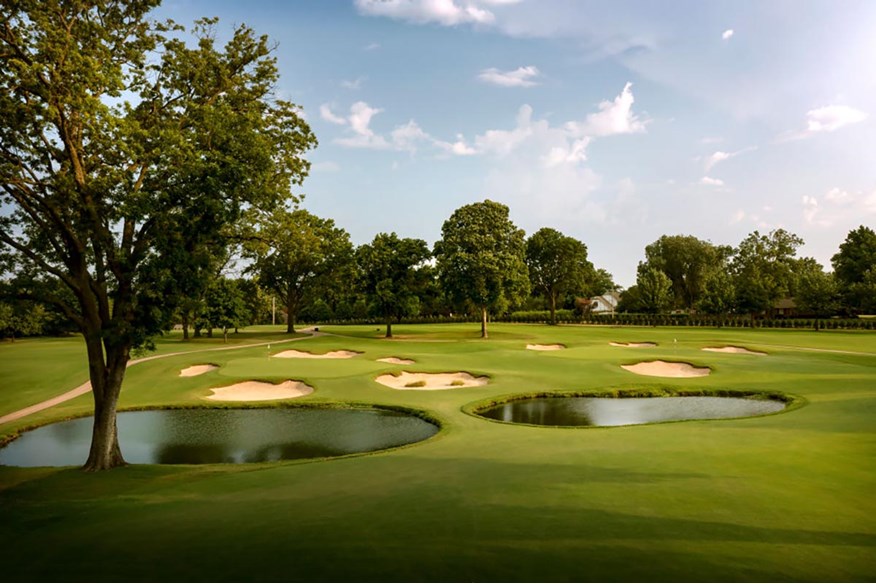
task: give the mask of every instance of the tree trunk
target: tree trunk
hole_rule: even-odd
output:
[[[182,314],[182,320],[183,340],[185,341],[189,340],[189,317],[188,313],[184,311]]]
[[[550,325],[557,325],[555,314],[556,310],[556,294],[551,292],[550,297]]]
[[[130,351],[129,347],[107,347],[105,362],[103,347],[98,336],[86,341],[89,363],[89,371],[94,402],[94,421],[92,439],[89,456],[82,470],[97,471],[112,469],[126,464],[121,452],[118,440],[117,417],[117,405]]]
[[[385,338],[392,338],[392,316],[387,317],[386,328],[386,333]]]
[[[481,338],[488,339],[487,324],[487,310],[486,306],[483,306],[482,309],[481,333]]]
[[[207,338],[213,338],[213,329],[212,325],[211,325],[207,327]]]
[[[295,318],[296,316],[294,308],[294,302],[290,295],[287,299],[286,307],[287,309],[287,333],[295,333],[294,324],[295,326]]]
[[[223,343],[227,344],[227,341],[228,331],[227,327],[223,327]]]

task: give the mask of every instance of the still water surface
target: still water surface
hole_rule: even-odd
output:
[[[119,440],[123,455],[129,463],[167,464],[245,463],[332,456],[379,450],[425,440],[439,431],[437,426],[409,414],[381,409],[325,409],[293,408],[289,409],[206,409],[123,412],[118,415]],[[14,466],[62,466],[83,464],[87,458],[92,434],[92,417],[87,417],[44,426],[28,432],[0,450],[0,464]]]
[[[745,417],[773,413],[783,409],[786,405],[781,401],[718,397],[607,398],[569,397],[552,397],[521,400],[502,404],[477,413],[483,417],[508,422],[552,426],[613,426],[642,424],[669,421]]]

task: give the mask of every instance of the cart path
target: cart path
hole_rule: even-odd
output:
[[[255,347],[275,345],[302,340],[324,335],[311,329],[303,329],[295,332],[307,333],[308,336],[282,340],[225,347],[216,347],[205,349],[198,349],[190,351],[182,351],[159,355],[155,355],[132,360],[126,366],[130,367],[145,362],[182,355],[186,355],[218,351],[226,351],[253,348]],[[91,381],[87,381],[77,387],[69,391],[55,397],[0,417],[0,424],[14,421],[73,399],[91,391]]]

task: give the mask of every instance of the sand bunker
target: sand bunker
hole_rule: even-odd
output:
[[[609,343],[611,346],[622,347],[639,348],[652,347],[656,347],[658,343],[648,342],[640,342],[626,343],[611,342]]]
[[[530,350],[539,351],[548,351],[561,350],[566,348],[565,345],[559,344],[544,345],[538,344],[527,344],[526,349]]]
[[[271,356],[277,358],[291,358],[314,359],[346,359],[354,357],[360,353],[354,351],[342,350],[331,351],[323,354],[316,354],[303,351],[293,350],[287,350]]]
[[[489,377],[475,377],[465,372],[431,374],[433,373],[419,373],[403,372],[398,375],[385,374],[376,378],[377,382],[395,389],[406,390],[440,390],[487,385]]]
[[[289,380],[279,384],[254,381],[248,381],[224,387],[212,388],[213,394],[204,399],[220,401],[261,401],[287,399],[301,397],[312,393],[314,389],[302,382]]]
[[[382,362],[386,363],[402,365],[414,364],[415,362],[414,360],[402,358],[394,357],[388,357],[386,358],[377,359],[378,362]]]
[[[706,347],[702,349],[703,351],[716,352],[726,353],[743,354],[758,355],[763,356],[768,354],[763,352],[752,351],[748,349],[743,347],[731,346],[724,346],[722,347]]]
[[[213,364],[204,364],[200,365],[191,366],[180,371],[179,377],[191,377],[201,375],[210,371],[217,370],[219,367]]]
[[[622,368],[635,374],[649,376],[680,378],[693,377],[701,377],[709,375],[711,371],[709,368],[698,368],[688,363],[678,362],[668,362],[657,360],[659,361],[643,362],[631,365],[623,365]]]

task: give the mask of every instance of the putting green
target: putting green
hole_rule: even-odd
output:
[[[312,462],[190,466],[138,465],[93,475],[74,469],[0,468],[0,531],[6,580],[378,580],[641,581],[658,580],[859,581],[876,579],[876,347],[876,335],[865,332],[492,325],[490,340],[477,339],[477,325],[394,326],[395,340],[384,340],[374,327],[319,327],[330,335],[270,348],[272,352],[290,348],[317,353],[346,348],[363,354],[348,360],[271,359],[265,347],[174,356],[131,367],[120,402],[123,408],[202,405],[211,388],[239,381],[300,379],[316,390],[295,402],[352,402],[403,406],[428,412],[444,424],[440,434],[427,442],[387,452]],[[781,392],[798,396],[807,404],[784,413],[746,419],[682,422],[611,428],[544,428],[493,423],[466,414],[461,407],[474,402],[527,392],[665,388],[677,390]],[[0,345],[0,415],[63,392],[85,379],[74,339]],[[395,391],[373,381],[378,375],[402,370],[424,372],[466,371],[491,377],[489,385],[457,391]],[[633,376],[619,368],[643,355],[608,345],[645,339],[659,344],[647,350],[647,360],[696,363],[712,368],[709,377],[668,379]],[[6,436],[33,424],[89,412],[91,398],[85,396],[1,427]],[[701,348],[733,345],[768,353],[768,358],[703,352]],[[178,377],[181,369],[207,361],[221,368],[196,377]],[[566,350],[546,352],[526,350],[526,344],[562,344]],[[394,365],[375,361],[388,355],[403,355],[415,365]],[[56,387],[41,379],[40,355]]]

